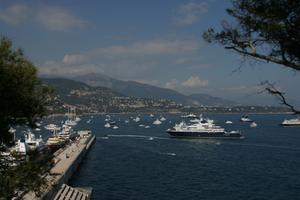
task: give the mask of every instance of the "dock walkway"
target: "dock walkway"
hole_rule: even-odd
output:
[[[76,170],[84,156],[91,146],[95,140],[95,136],[91,134],[87,135],[82,135],[79,139],[62,149],[56,154],[54,158],[55,164],[45,178],[47,184],[40,187],[45,189],[43,189],[43,197],[37,197],[34,192],[30,192],[24,195],[23,199],[28,200],[52,199],[53,199],[60,189],[62,188],[63,184],[67,183],[68,181]]]

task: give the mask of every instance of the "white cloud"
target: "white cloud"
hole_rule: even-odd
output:
[[[129,81],[133,81],[145,84],[156,86],[160,86],[160,82],[157,80],[146,80],[137,79],[133,80],[129,80]]]
[[[207,86],[208,86],[208,80],[202,80],[197,76],[192,76],[186,80],[182,81],[180,81],[175,79],[169,80],[171,81],[166,82],[164,87],[170,89],[177,90],[183,92],[187,89],[191,90],[196,89],[203,88]]]
[[[81,64],[88,60],[88,57],[86,55],[76,54],[66,54],[63,59],[62,62],[65,64],[72,65]]]
[[[190,88],[205,87],[208,85],[208,81],[206,80],[202,80],[197,76],[192,76],[187,80],[182,82],[181,84],[183,87]]]
[[[62,8],[49,6],[36,6],[30,7],[24,4],[15,4],[1,11],[0,12],[0,20],[8,24],[17,25],[21,23],[27,23],[29,22],[38,24],[45,27],[47,29],[53,31],[65,31],[77,28],[82,28],[88,24],[87,22],[73,15],[68,11]]]
[[[69,54],[64,55],[61,61],[57,61],[48,62],[38,65],[42,68],[55,68],[55,70],[41,70],[41,72],[46,73],[46,72],[51,73],[62,74],[68,71],[72,72],[76,68],[87,66],[86,73],[93,72],[103,72],[111,76],[125,79],[146,80],[148,74],[154,71],[161,71],[168,68],[168,67],[179,66],[178,64],[174,64],[174,60],[179,56],[192,55],[198,56],[198,49],[200,49],[200,42],[197,40],[164,40],[151,40],[134,42],[126,45],[116,45],[98,48],[79,53]],[[55,65],[48,65],[53,62],[55,62]],[[94,67],[90,67],[92,63]]]
[[[101,66],[100,66],[93,64],[87,64],[71,65],[65,64],[62,62],[50,61],[48,61],[42,64],[38,64],[39,75],[40,74],[45,75],[64,76],[70,76],[86,74],[86,73],[93,72],[103,73],[103,71],[101,71]]]
[[[90,54],[98,55],[117,56],[127,56],[148,55],[152,55],[171,54],[184,53],[194,51],[198,49],[199,49],[199,41],[191,40],[150,40],[152,41],[148,41],[136,42],[132,44],[120,46],[112,46],[104,48],[100,48],[92,51]]]
[[[7,9],[3,10],[0,11],[0,21],[2,21],[8,24],[12,24],[15,25],[20,24],[20,23],[25,21],[29,16],[30,10],[26,5],[18,4],[16,4],[9,7]]]
[[[48,29],[54,31],[64,31],[76,28],[83,28],[87,23],[87,22],[78,18],[73,15],[68,11],[64,9],[56,7],[41,7],[36,10],[35,20],[40,24],[47,28]]]
[[[177,10],[176,15],[174,18],[175,23],[181,25],[189,25],[197,23],[200,19],[202,15],[208,12],[208,4],[205,2],[189,2],[179,6]]]
[[[165,88],[176,90],[177,90],[179,85],[179,81],[175,79],[173,79],[171,80],[167,82],[166,81]]]

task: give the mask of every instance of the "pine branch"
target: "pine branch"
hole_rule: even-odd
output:
[[[266,86],[265,90],[270,94],[277,97],[279,99],[280,103],[281,104],[286,106],[292,111],[294,115],[300,114],[300,110],[296,109],[294,106],[289,103],[288,102],[285,96],[284,97],[284,93],[275,88],[274,84],[271,83],[267,81],[265,82],[264,82],[261,84]]]

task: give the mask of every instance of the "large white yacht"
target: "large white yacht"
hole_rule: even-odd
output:
[[[293,119],[285,119],[281,124],[281,125],[286,126],[300,126],[300,118],[295,118]]]
[[[198,138],[241,138],[243,137],[240,132],[236,131],[226,132],[225,129],[219,126],[215,125],[213,120],[209,120],[202,118],[200,120],[191,124],[188,124],[184,122],[177,124],[172,128],[167,130],[167,134],[168,133],[173,137]]]

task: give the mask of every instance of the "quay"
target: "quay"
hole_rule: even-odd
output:
[[[72,197],[72,199],[89,199],[91,194],[91,189],[86,193],[84,189],[78,188],[75,189],[69,186],[65,185],[70,179],[80,164],[80,163],[96,139],[94,135],[89,131],[78,131],[79,137],[75,141],[63,148],[54,153],[54,159],[53,157],[54,164],[49,173],[45,175],[45,185],[41,186],[42,195],[38,197],[32,191],[24,195],[23,199],[28,200],[60,199],[58,194],[63,195],[69,191],[68,196],[77,195]],[[67,197],[62,199],[68,199]]]

